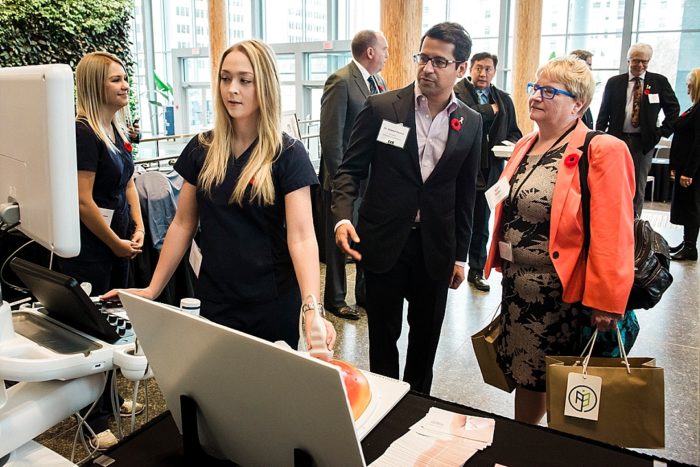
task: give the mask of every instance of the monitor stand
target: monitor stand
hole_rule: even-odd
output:
[[[229,466],[236,465],[232,462],[214,457],[206,453],[202,447],[199,438],[197,416],[197,403],[192,397],[185,395],[180,395],[180,400],[182,423],[183,449],[186,462],[190,465]],[[294,467],[313,467],[313,458],[308,452],[299,448],[294,448]]]

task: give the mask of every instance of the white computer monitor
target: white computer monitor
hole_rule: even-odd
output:
[[[180,311],[170,306],[150,301],[120,290],[119,296],[127,312],[168,406],[179,429],[183,431],[180,395],[188,395],[198,406],[199,434],[204,446],[217,455],[231,460],[241,465],[293,465],[295,448],[308,452],[317,466],[364,466],[360,441],[395,405],[410,390],[407,383],[368,373],[373,401],[359,420],[354,422],[338,367],[278,346],[263,340]]]
[[[75,126],[75,114],[73,73],[68,65],[53,64],[35,66],[0,68],[0,203],[16,202],[19,206],[19,230],[59,256],[72,258],[80,252],[80,243]]]

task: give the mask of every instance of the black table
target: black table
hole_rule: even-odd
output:
[[[464,414],[493,418],[496,422],[493,445],[479,452],[467,461],[466,466],[485,466],[492,467],[497,463],[511,467],[608,466],[623,467],[642,466],[651,467],[655,459],[664,461],[670,466],[686,465],[611,446],[542,427],[523,424],[510,419],[423,395],[412,391],[408,394],[364,440],[362,446],[367,465],[382,455],[392,442],[407,432],[409,427],[422,418],[432,406]],[[111,466],[181,466],[188,465],[184,458],[182,447],[182,439],[170,414],[165,412],[104,454],[116,461]],[[103,466],[107,463],[87,463],[92,466]],[[343,465],[342,459],[338,459],[338,465]],[[227,462],[221,465],[233,465]]]

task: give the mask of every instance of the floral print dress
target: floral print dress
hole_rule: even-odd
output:
[[[539,156],[529,155],[525,157],[511,180],[510,196],[504,201],[503,216],[504,241],[512,245],[513,262],[503,260],[502,336],[498,345],[498,361],[504,372],[512,377],[518,386],[535,391],[545,391],[545,355],[575,355],[580,351],[579,340],[581,323],[587,320],[582,315],[580,305],[563,303],[562,298],[562,285],[549,256],[549,241],[551,206],[558,166],[564,152],[565,145]]]

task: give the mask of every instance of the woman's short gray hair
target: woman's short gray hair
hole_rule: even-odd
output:
[[[591,103],[595,89],[595,81],[587,64],[575,56],[568,56],[555,58],[540,66],[536,73],[536,78],[545,77],[550,80],[564,84],[566,90],[573,94],[582,104],[580,115],[584,113]]]

